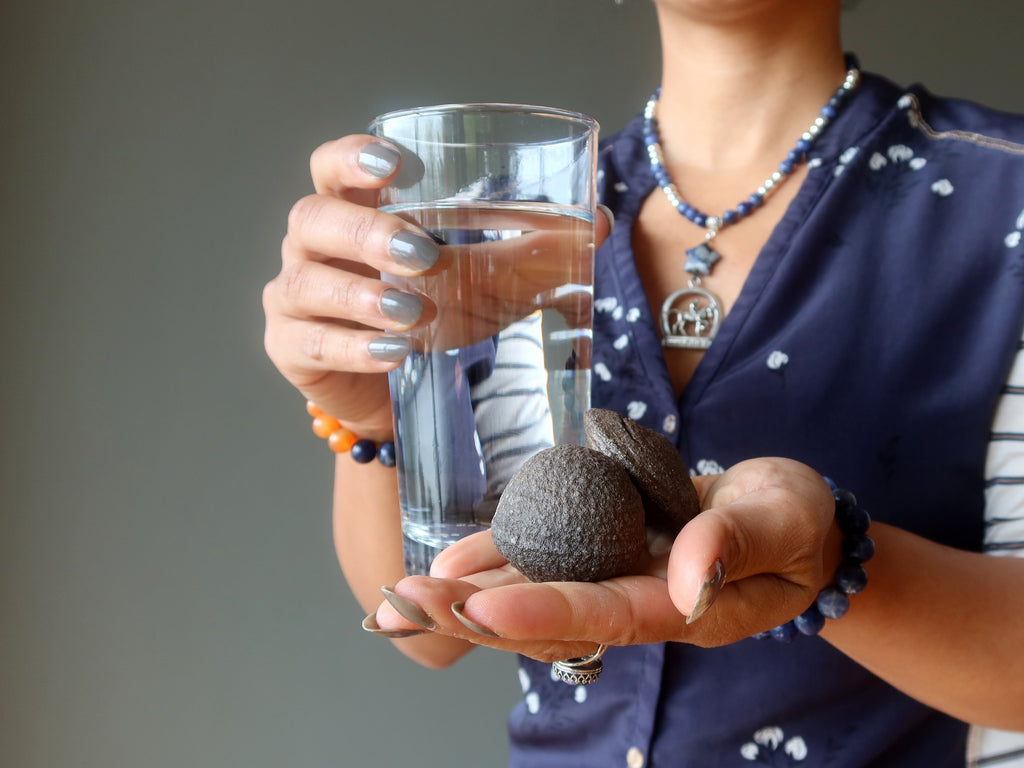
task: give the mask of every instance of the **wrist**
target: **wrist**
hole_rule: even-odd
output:
[[[355,462],[365,464],[377,459],[385,467],[394,467],[396,462],[396,451],[394,442],[391,436],[392,431],[371,426],[365,431],[356,422],[343,422],[319,408],[313,401],[309,399],[306,406],[307,412],[313,417],[312,430],[317,436],[327,440],[329,448],[336,454],[349,453]]]
[[[836,620],[845,616],[850,606],[850,597],[860,593],[867,586],[867,574],[863,566],[874,554],[874,540],[866,533],[871,523],[870,515],[860,506],[851,492],[836,488],[830,480],[835,506],[834,520],[826,539],[823,557],[823,573],[833,576],[818,593],[816,600],[801,615],[759,636],[769,636],[779,641],[790,642],[800,634],[817,636],[824,628],[827,620]]]

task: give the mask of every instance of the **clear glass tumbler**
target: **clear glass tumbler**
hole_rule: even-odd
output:
[[[488,526],[498,499],[509,478],[528,457],[559,442],[582,442],[582,420],[590,399],[597,122],[584,115],[552,108],[499,104],[462,104],[403,110],[377,117],[369,131],[401,148],[403,159],[399,175],[381,192],[380,207],[420,226],[441,245],[440,261],[428,274],[415,278],[383,277],[402,289],[422,296],[432,321],[412,333],[413,351],[390,376],[407,573],[427,573],[436,553],[459,538]]]

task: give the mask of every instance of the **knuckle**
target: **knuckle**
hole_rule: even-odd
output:
[[[354,282],[350,280],[339,280],[331,281],[331,283],[327,288],[328,299],[332,306],[340,308],[351,308],[359,302],[360,293]]]
[[[376,209],[364,208],[357,213],[347,218],[344,224],[344,237],[360,252],[365,252],[371,241],[381,214]]]
[[[302,349],[305,356],[315,362],[322,363],[326,361],[329,356],[329,327],[323,323],[311,323],[305,333],[302,342]]]
[[[262,306],[265,315],[269,317],[273,310],[277,289],[276,278],[267,283],[262,290],[261,298]]]
[[[309,230],[316,223],[322,209],[319,198],[315,195],[307,195],[294,203],[288,214],[288,233],[300,233]]]
[[[301,303],[302,299],[307,292],[309,280],[308,281],[307,271],[300,266],[284,268],[277,279],[280,286],[280,293],[292,304]]]
[[[309,165],[311,174],[315,176],[318,168],[327,162],[327,158],[332,154],[333,149],[337,142],[333,140],[322,143],[313,150],[310,155]]]

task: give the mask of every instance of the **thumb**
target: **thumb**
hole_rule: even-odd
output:
[[[810,499],[795,499],[774,488],[742,496],[724,506],[710,509],[700,514],[684,527],[674,542],[667,569],[669,596],[676,608],[687,616],[691,624],[707,612],[713,615],[717,631],[738,639],[783,623],[805,610],[824,583],[822,553],[832,532],[829,517]]]

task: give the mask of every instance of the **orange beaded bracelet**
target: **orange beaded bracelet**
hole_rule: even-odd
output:
[[[370,463],[375,457],[385,467],[394,467],[396,463],[396,453],[394,441],[387,441],[378,446],[371,440],[359,437],[352,431],[342,426],[336,418],[326,413],[312,401],[307,401],[307,412],[313,417],[312,430],[317,436],[327,440],[329,448],[336,453],[349,453],[357,463]]]

